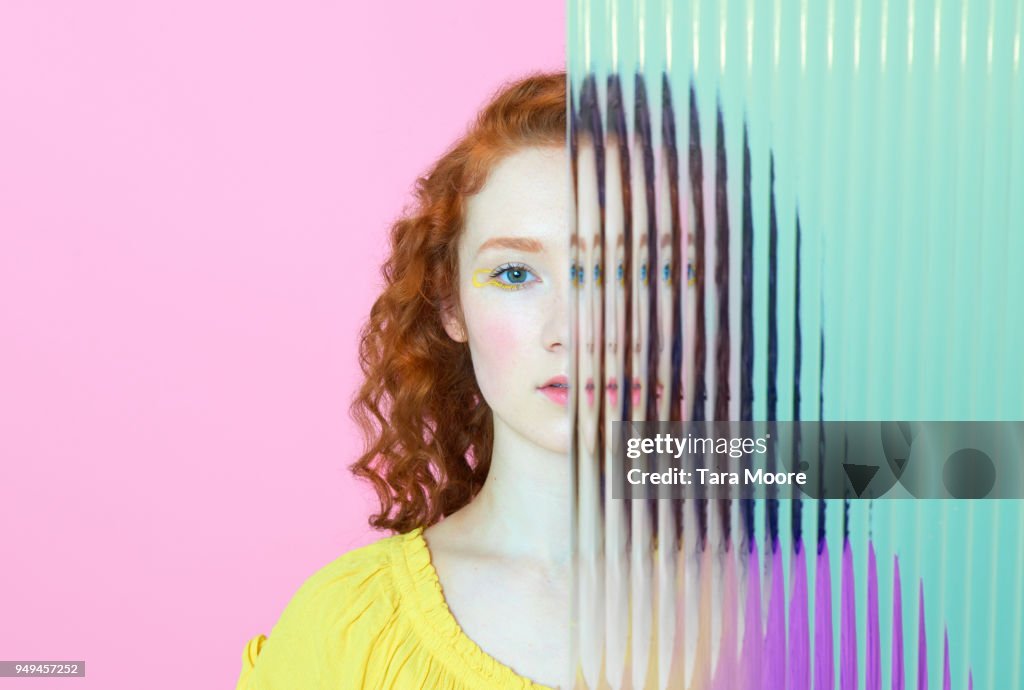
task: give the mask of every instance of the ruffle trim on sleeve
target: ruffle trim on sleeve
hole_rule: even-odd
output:
[[[259,653],[264,643],[267,639],[266,635],[260,634],[249,640],[244,651],[243,658],[243,665],[250,668],[254,666]]]
[[[267,639],[266,635],[260,634],[248,640],[243,652],[242,659],[242,669],[236,686],[236,690],[248,690],[249,680],[253,670],[260,651],[264,643]]]

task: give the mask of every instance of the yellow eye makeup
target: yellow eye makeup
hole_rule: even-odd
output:
[[[493,270],[489,269],[477,269],[472,276],[472,283],[474,287],[481,288],[491,286],[507,290],[518,290],[535,281],[527,278],[533,274],[526,266],[517,264],[502,265]]]

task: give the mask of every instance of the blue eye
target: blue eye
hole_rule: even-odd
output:
[[[646,263],[641,265],[640,273],[640,277],[643,284],[647,285],[647,267]]]
[[[576,285],[577,279],[577,269],[575,264],[571,264],[570,275],[571,285]]]
[[[663,280],[666,282],[670,282],[671,275],[670,264],[666,263],[663,268]]]
[[[595,264],[594,269],[594,279],[596,284],[600,284],[601,274],[601,268],[600,264]]]
[[[511,266],[509,267],[500,268],[494,276],[496,278],[505,276],[509,285],[521,285],[528,282],[527,277],[533,273],[524,266]]]
[[[620,263],[617,267],[617,279],[620,283],[624,283],[624,266]]]

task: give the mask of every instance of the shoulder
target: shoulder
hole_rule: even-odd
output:
[[[399,603],[403,587],[401,571],[404,567],[405,553],[419,535],[419,530],[406,534],[387,537],[338,557],[309,576],[295,592],[268,636],[259,635],[250,640],[243,655],[243,670],[237,688],[272,688],[301,686],[316,688],[323,678],[336,677],[344,670],[359,667],[372,651],[367,646],[384,631],[400,628]]]
[[[320,568],[305,580],[290,600],[275,629],[296,626],[315,629],[332,626],[346,619],[360,615],[359,605],[366,604],[392,609],[397,605],[398,590],[393,568],[403,551],[403,546],[410,534],[387,537],[363,547],[352,550]]]

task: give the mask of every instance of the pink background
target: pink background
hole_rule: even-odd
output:
[[[34,688],[233,688],[247,638],[269,630],[302,580],[344,552],[379,537],[366,527],[372,496],[347,473],[361,446],[347,408],[358,381],[355,338],[379,285],[387,228],[406,202],[415,177],[452,142],[488,95],[509,77],[564,66],[565,9],[557,0],[516,2],[360,3],[320,0],[277,2],[186,0],[171,2],[5,0],[0,7],[0,473],[0,659],[86,660],[85,680],[27,680]],[[0,687],[23,686],[23,680],[0,679]]]

